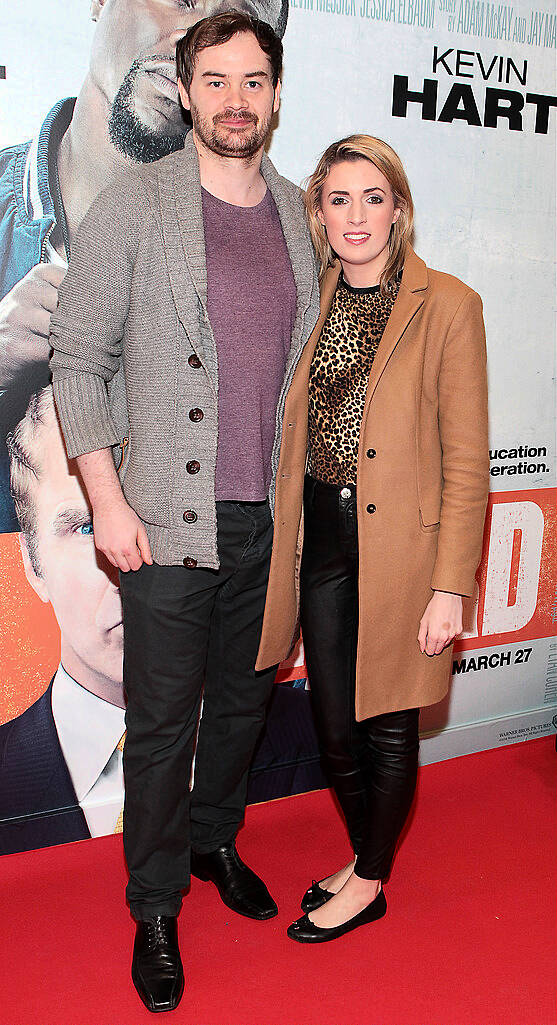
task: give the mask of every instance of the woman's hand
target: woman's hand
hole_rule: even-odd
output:
[[[421,652],[431,656],[439,654],[462,632],[463,626],[462,620],[463,606],[461,595],[440,591],[435,591],[421,619],[418,640]]]

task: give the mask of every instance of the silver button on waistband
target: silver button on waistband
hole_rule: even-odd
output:
[[[343,487],[340,492],[340,497],[344,499],[347,499],[351,497],[351,491],[348,487]]]

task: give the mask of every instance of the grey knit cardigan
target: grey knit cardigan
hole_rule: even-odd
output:
[[[207,314],[207,279],[198,156],[190,132],[183,149],[157,162],[128,170],[101,192],[84,218],[74,243],[68,271],[60,289],[58,307],[51,319],[52,370],[54,395],[69,458],[112,446],[124,494],[145,525],[156,563],[171,565],[193,558],[200,566],[219,568],[214,487],[218,426],[218,370],[216,345]],[[279,175],[265,154],[261,171],[277,207],[291,262],[297,290],[297,309],[284,380],[278,403],[272,461],[271,508],[280,447],[285,400],[298,360],[319,315],[319,288],[300,189]],[[193,423],[187,414],[192,407],[202,408],[205,417]],[[186,509],[198,514],[194,524],[183,519]]]

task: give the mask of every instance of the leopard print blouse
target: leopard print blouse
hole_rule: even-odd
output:
[[[387,298],[381,295],[378,286],[367,288],[352,288],[341,276],[314,353],[310,370],[309,387],[309,450],[308,473],[318,480],[339,485],[356,484],[360,426],[370,370],[399,289],[398,281]]]

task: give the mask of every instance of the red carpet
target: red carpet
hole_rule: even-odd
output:
[[[227,911],[212,886],[195,880],[181,915],[180,929],[187,988],[180,1009],[159,1019],[182,1025],[555,1025],[554,996],[553,874],[554,862],[553,740],[546,738],[430,766],[422,770],[413,820],[403,841],[386,894],[390,910],[383,920],[320,948],[296,945],[286,937],[285,928],[299,913],[298,902],[312,876],[321,877],[348,859],[347,843],[328,791],[250,808],[238,848],[265,877],[281,908],[278,918],[264,924],[244,920]],[[121,897],[125,878],[120,836],[3,858],[1,1025],[139,1025],[156,1020],[143,1008],[128,980],[133,927]]]

